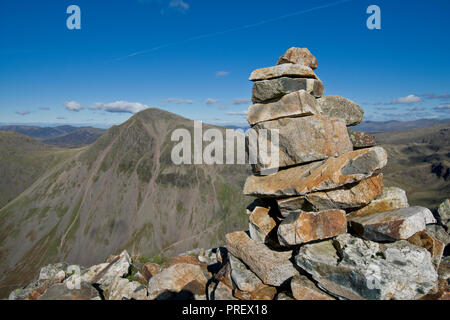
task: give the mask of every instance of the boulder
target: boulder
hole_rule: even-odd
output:
[[[136,281],[130,281],[127,279],[116,277],[112,281],[108,287],[105,291],[105,298],[108,300],[146,300],[147,296],[147,288],[140,283]]]
[[[234,283],[238,288],[240,290],[246,292],[253,292],[262,287],[263,285],[262,281],[250,270],[246,267],[244,263],[230,253],[229,258],[231,269],[231,277]]]
[[[334,95],[329,95],[317,99],[318,104],[322,111],[322,113],[331,117],[336,117],[344,119],[347,126],[353,126],[361,123],[364,114],[364,110],[358,105],[352,101],[343,97]]]
[[[293,297],[297,300],[334,300],[336,299],[319,289],[314,283],[313,281],[309,280],[306,276],[302,275],[295,275],[291,280],[290,285]]]
[[[234,232],[226,235],[226,246],[231,253],[245,263],[265,284],[273,286],[279,286],[297,273],[297,271],[291,261],[292,251],[278,251],[272,250],[268,247],[253,240],[244,232]]]
[[[389,299],[402,300],[418,299],[429,292],[437,284],[437,274],[432,263],[430,253],[425,249],[411,244],[406,241],[400,241],[390,244],[381,244],[345,234],[339,236],[332,240],[303,245],[299,250],[296,260],[297,265],[311,275],[318,283],[320,287],[336,296],[348,299],[362,299],[385,300]]]
[[[254,240],[261,243],[270,243],[271,241],[270,235],[277,225],[277,223],[275,219],[269,215],[270,208],[256,207],[251,214],[249,218],[249,229],[250,237]]]
[[[247,119],[251,126],[261,122],[266,121],[289,117],[298,117],[321,114],[321,110],[316,101],[316,99],[305,90],[300,90],[285,95],[278,100],[278,101],[266,103],[261,103],[255,104],[249,107]]]
[[[54,264],[50,264],[40,269],[39,280],[50,280],[54,282],[55,283],[60,283],[64,280],[66,276],[66,272],[68,267],[68,263],[58,263]]]
[[[290,166],[339,156],[345,153],[352,151],[353,147],[349,138],[345,124],[341,119],[335,118],[330,118],[326,116],[315,115],[306,117],[294,118],[286,118],[258,123],[253,128],[258,140],[258,146],[265,144],[272,140],[271,130],[277,130],[278,134],[278,143],[273,143],[274,149],[268,147],[268,154],[257,152],[257,163],[253,166],[254,172],[258,172]],[[272,159],[270,156],[275,153],[279,156]]]
[[[330,238],[347,232],[347,227],[346,212],[342,210],[326,210],[328,211],[312,212],[305,212],[303,211],[293,212],[287,216],[278,227],[277,233],[280,244],[287,246],[291,246],[324,239]]]
[[[282,77],[301,78],[307,78],[318,79],[316,75],[313,70],[309,67],[301,64],[283,64],[276,66],[258,69],[253,71],[250,76],[249,81],[255,81],[268,80]]]
[[[434,237],[427,231],[419,231],[412,236],[407,239],[408,242],[414,245],[419,246],[424,248],[430,252],[433,264],[436,270],[438,270],[444,250],[444,243],[443,243]]]
[[[362,237],[365,239],[375,241],[395,241],[401,239],[407,239],[417,232],[425,230],[427,224],[431,224],[436,222],[430,210],[426,208],[415,206],[416,207],[411,207],[381,212],[363,216],[350,217],[349,219],[351,228]]]
[[[159,273],[161,270],[161,266],[155,263],[148,263],[150,262],[143,264],[141,272],[143,276],[147,283],[154,275],[155,275]]]
[[[448,223],[450,219],[450,199],[446,199],[445,201],[440,204],[437,210],[441,223],[444,224]]]
[[[48,289],[47,291],[38,298],[38,300],[102,300],[97,290],[92,286],[89,283],[82,281],[79,289],[75,288],[70,288],[65,284],[57,284]]]
[[[375,137],[374,135],[359,131],[356,131],[348,129],[348,133],[354,149],[358,149],[372,147],[376,145]]]
[[[254,83],[252,91],[252,102],[255,103],[272,102],[287,94],[300,90],[305,90],[315,97],[320,97],[323,95],[324,89],[323,83],[319,80],[315,79],[301,78],[294,78],[282,77],[275,79],[258,81]]]
[[[277,64],[278,65],[289,63],[294,64],[301,64],[309,67],[312,69],[316,69],[318,65],[318,62],[314,55],[312,55],[310,51],[306,48],[293,47],[289,49],[278,59]]]
[[[367,149],[363,149],[350,152],[335,158],[329,158],[326,160],[290,168],[265,176],[249,176],[246,181],[244,187],[244,194],[250,196],[279,198],[284,197],[305,195],[312,192],[334,189],[342,186],[346,184],[354,183],[370,177],[375,171],[384,167],[387,162],[387,155],[385,150],[379,146]]]
[[[290,212],[299,210],[306,211],[321,211],[329,209],[348,209],[360,207],[367,204],[382,193],[383,187],[382,174],[380,173],[356,183],[357,184],[346,185],[340,188],[329,191],[314,192],[303,196],[280,199],[276,200],[281,214],[286,218]]]
[[[383,193],[372,201],[366,206],[350,213],[348,217],[352,217],[368,215],[375,213],[388,211],[391,210],[405,208],[409,206],[407,197],[405,191],[399,188],[395,187],[387,187],[383,189]]]

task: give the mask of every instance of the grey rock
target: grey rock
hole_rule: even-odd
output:
[[[296,264],[307,272],[326,290],[336,296],[348,299],[365,299],[384,300],[388,299],[403,300],[417,299],[428,293],[437,283],[437,274],[432,263],[430,254],[426,249],[410,244],[406,240],[384,245],[345,234],[338,236],[335,240],[331,240],[305,245],[301,247],[296,258]]]
[[[445,229],[445,228],[437,224],[429,224],[431,225],[427,225],[425,230],[431,235],[438,240],[442,242],[445,246],[449,244],[450,242],[450,235]]]
[[[130,281],[127,279],[116,277],[112,281],[105,292],[105,297],[109,300],[145,300],[147,296],[147,288],[140,283],[136,281]]]
[[[252,99],[253,103],[273,102],[272,100],[278,99],[287,94],[300,90],[304,90],[316,97],[320,97],[323,95],[324,89],[323,83],[319,80],[314,79],[281,77],[276,79],[258,81],[254,83],[252,91]]]
[[[353,126],[361,123],[364,114],[364,110],[358,105],[352,101],[343,97],[334,95],[325,96],[316,100],[321,108],[323,114],[325,114],[331,117],[336,117],[341,118],[345,120],[347,126]]]
[[[300,64],[283,64],[276,66],[258,69],[252,72],[249,79],[251,81],[255,81],[268,80],[277,78],[282,77],[305,78],[311,78],[318,79],[314,72],[310,67]]]
[[[285,292],[283,292],[279,293],[276,297],[275,300],[296,300],[290,296]]]
[[[374,135],[359,131],[348,129],[349,136],[354,148],[356,149],[372,147],[376,145],[375,137]]]
[[[239,289],[239,290],[247,292],[252,292],[256,290],[263,285],[262,281],[250,270],[246,267],[244,263],[237,258],[231,254],[229,254],[229,260],[231,267],[231,277],[233,281]]]
[[[437,211],[439,216],[440,221],[444,224],[448,223],[450,219],[450,199],[446,199],[445,201],[440,204]]]
[[[81,282],[79,289],[75,288],[70,288],[65,284],[57,284],[48,289],[45,293],[38,298],[38,300],[99,300],[101,299],[97,290],[93,286],[86,282]]]
[[[213,283],[208,286],[208,299],[211,300],[237,300],[233,295],[232,289],[230,288],[222,282],[219,281],[217,284]]]

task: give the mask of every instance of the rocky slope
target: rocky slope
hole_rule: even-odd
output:
[[[80,150],[74,155],[47,172],[22,194],[0,210],[0,284],[2,295],[9,293],[11,288],[29,282],[40,267],[52,262],[59,261],[88,265],[102,261],[110,254],[125,249],[135,256],[157,259],[200,246],[209,247],[223,243],[225,233],[243,226],[246,220],[240,213],[245,210],[246,202],[241,191],[248,166],[204,165],[174,165],[171,160],[171,150],[175,143],[171,141],[171,132],[178,127],[193,131],[192,121],[158,109],[149,109],[135,115],[122,125],[113,127],[91,146]]]

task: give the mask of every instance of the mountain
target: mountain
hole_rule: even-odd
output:
[[[445,119],[421,119],[413,121],[398,121],[394,120],[383,122],[369,121],[365,121],[358,125],[352,128],[353,129],[370,133],[376,133],[398,131],[416,129],[424,128],[440,124],[446,124],[450,123],[450,118]]]
[[[212,247],[222,244],[225,233],[244,228],[246,224],[245,208],[250,200],[243,197],[242,190],[246,176],[251,173],[248,165],[173,165],[170,152],[176,143],[171,141],[172,130],[185,127],[193,137],[193,121],[178,116],[158,109],[147,109],[135,115],[120,126],[113,126],[92,145],[74,151],[73,155],[44,173],[34,184],[0,210],[0,296],[6,295],[13,288],[29,282],[43,265],[59,261],[87,265],[101,262],[111,254],[127,249],[132,255],[150,259],[169,256],[197,247]],[[224,132],[224,128],[214,127]]]
[[[99,138],[106,130],[97,128],[87,127],[78,127],[67,125],[52,127],[24,126],[26,125],[10,125],[8,126],[0,126],[0,131],[6,131],[19,133],[34,138],[47,144],[63,147],[75,148],[91,144]]]
[[[388,151],[388,164],[383,170],[385,184],[389,186],[396,186],[406,190],[410,205],[422,205],[431,208],[435,208],[450,195],[450,123],[423,128],[382,133],[376,134],[377,143],[383,146]]]
[[[35,182],[43,172],[59,163],[72,155],[78,151],[58,148],[53,147],[21,134],[10,132],[0,131],[0,150],[3,150],[0,154],[0,208],[1,208],[16,197]]]

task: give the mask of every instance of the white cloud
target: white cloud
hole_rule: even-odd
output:
[[[416,106],[417,107],[413,107],[407,108],[407,111],[415,112],[418,111],[424,111],[425,109],[424,107]]]
[[[173,8],[177,9],[182,12],[185,12],[189,10],[190,5],[182,0],[171,0],[169,4],[169,8]]]
[[[75,101],[69,101],[64,103],[65,106],[68,111],[72,111],[77,112],[83,109],[82,105]]]
[[[218,102],[220,101],[217,99],[207,98],[205,101],[206,104],[209,105],[214,105]]]
[[[107,112],[116,113],[136,113],[148,108],[149,108],[149,106],[139,103],[135,102],[119,101],[115,101],[117,102],[105,103],[99,102],[94,104],[89,107],[89,109],[96,110],[102,110]]]
[[[243,98],[235,98],[237,99],[233,99],[231,103],[235,105],[248,104],[252,103],[251,102],[251,99]]]
[[[15,112],[16,114],[24,116],[30,114],[30,111],[26,110],[20,110]]]
[[[192,104],[196,103],[192,100],[184,99],[173,98],[169,98],[161,101],[164,102],[169,103],[182,104]]]
[[[237,112],[227,112],[227,115],[247,115],[248,113],[248,111],[241,111]]]
[[[225,71],[219,71],[217,72],[216,73],[216,77],[223,77],[229,75],[229,72]]]
[[[450,104],[444,104],[439,106],[434,108],[434,109],[436,112],[445,113],[450,113]]]
[[[412,94],[405,97],[400,97],[392,100],[391,104],[410,104],[424,101],[418,96],[413,94]]]

